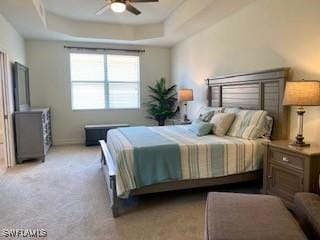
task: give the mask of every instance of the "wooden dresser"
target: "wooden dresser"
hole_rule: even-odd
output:
[[[309,147],[300,148],[289,146],[290,141],[282,140],[284,141],[273,141],[267,145],[264,157],[264,173],[263,192],[266,194],[272,194],[281,197],[287,206],[292,209],[295,192],[310,192],[319,193],[320,156],[320,146],[312,145]]]
[[[16,155],[16,159],[19,164],[26,160],[33,159],[38,159],[44,161],[47,153],[52,144],[51,121],[51,115],[50,108],[41,108],[37,109],[33,109],[29,111],[14,112],[15,131]]]

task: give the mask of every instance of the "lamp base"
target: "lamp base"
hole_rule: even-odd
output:
[[[301,106],[297,109],[298,119],[298,133],[296,137],[296,141],[288,145],[298,147],[307,147],[311,145],[309,144],[304,142],[303,131],[303,116],[305,112],[304,108]]]
[[[310,144],[308,143],[300,143],[292,142],[294,143],[290,143],[289,145],[295,147],[310,147]]]
[[[304,140],[304,138],[302,134],[297,134],[296,139],[296,141],[292,143],[290,143],[291,146],[300,147],[307,147],[311,145],[309,143],[305,143]]]

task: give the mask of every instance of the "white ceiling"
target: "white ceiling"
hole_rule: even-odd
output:
[[[219,22],[223,19],[242,9],[256,0],[159,0],[159,3],[140,3],[135,4],[143,13],[137,16],[126,13],[116,15],[112,12],[108,12],[96,19],[95,12],[104,4],[104,0],[0,0],[0,12],[21,35],[27,39],[40,39],[89,42],[141,45],[171,46],[202,30]]]
[[[126,11],[121,14],[112,12],[111,9],[107,10],[103,15],[97,16],[95,13],[103,6],[108,2],[105,0],[43,0],[44,5],[47,10],[48,11],[61,16],[72,19],[77,20],[93,21],[117,23],[126,24],[144,24],[159,23],[164,21],[172,11],[173,11],[185,0],[159,0],[159,2],[147,3],[132,3],[133,6],[137,8],[142,12],[140,15],[136,16],[131,13]]]

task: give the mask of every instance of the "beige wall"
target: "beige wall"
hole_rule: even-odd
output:
[[[69,52],[62,47],[66,44],[70,45],[71,43],[52,41],[28,40],[26,44],[27,54],[27,62],[30,69],[31,101],[33,106],[50,106],[52,109],[52,115],[53,139],[55,144],[74,143],[84,142],[84,125],[89,124],[114,123],[128,123],[133,125],[146,124],[153,124],[154,122],[145,118],[146,114],[145,109],[135,110],[111,110],[71,111],[71,104],[70,76],[69,63]],[[141,69],[141,102],[145,102],[148,94],[147,89],[147,85],[151,85],[162,76],[169,80],[171,72],[170,64],[171,62],[170,48],[165,48],[147,47],[139,46],[138,48],[146,49],[146,52],[141,55],[140,63]],[[78,43],[72,43],[76,45],[87,46],[107,46],[103,45]],[[115,46],[119,48],[124,46]]]
[[[26,60],[25,51],[25,42],[23,38],[7,21],[0,13],[0,51],[5,52],[7,55],[11,63],[17,61],[25,65]],[[13,126],[12,115],[14,111],[13,93],[12,78],[10,70],[8,73],[9,77],[8,81],[8,87],[9,105],[8,111],[9,117],[8,126],[10,133],[9,138],[10,144],[8,148],[7,147],[7,152],[9,157],[8,162],[8,166],[13,166],[15,163],[13,133]],[[0,125],[1,138],[2,140],[3,132],[3,121],[0,121],[1,127]],[[1,116],[3,109],[1,109]]]
[[[25,45],[24,40],[16,31],[7,21],[0,13],[0,51],[2,51],[6,53],[9,57],[11,61],[17,61],[23,64],[25,63]]]
[[[244,9],[203,31],[174,46],[172,52],[173,81],[181,87],[192,87],[195,91],[195,101],[189,104],[192,113],[201,105],[206,104],[206,90],[204,79],[208,77],[227,74],[248,72],[281,67],[292,67],[292,79],[313,79],[320,80],[320,33],[319,29],[320,17],[319,11],[320,5],[320,0],[258,0]],[[320,107],[309,107],[305,116],[305,136],[308,141],[318,142],[320,131]],[[293,138],[297,131],[295,111],[291,111],[291,138]]]

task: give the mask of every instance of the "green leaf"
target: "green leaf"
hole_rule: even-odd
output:
[[[168,88],[166,88],[166,80],[163,78],[159,78],[161,79],[156,81],[154,86],[148,86],[149,91],[150,89],[150,93],[149,95],[150,101],[146,102],[145,105],[147,107],[147,111],[150,116],[147,117],[157,120],[162,119],[166,120],[165,119],[173,117],[176,113],[175,111],[175,107],[177,102],[177,98],[176,85],[171,86]]]

